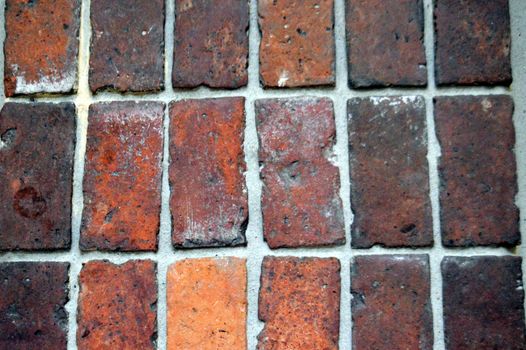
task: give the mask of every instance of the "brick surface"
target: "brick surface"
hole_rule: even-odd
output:
[[[247,303],[246,289],[247,277],[245,259],[233,258],[207,258],[182,260],[176,263],[169,268],[167,280],[167,350],[211,350],[220,349],[243,350],[247,349],[246,340],[246,325]]]
[[[203,85],[220,88],[237,88],[246,85],[248,80],[247,66],[248,62],[248,46],[249,4],[248,0],[175,0],[175,24],[174,47],[173,80],[174,87],[188,88]]]
[[[351,230],[353,247],[368,248],[376,244],[392,247],[411,246],[432,246],[433,240],[431,206],[429,196],[429,187],[427,155],[427,140],[425,104],[423,97],[391,97],[381,98],[373,97],[351,99],[348,103],[349,138],[351,185],[351,202],[354,218]]]
[[[6,97],[21,94],[54,93],[67,93],[72,91],[76,83],[78,47],[78,36],[80,16],[80,0],[31,1],[13,0],[6,0],[5,24],[6,34],[4,46],[5,61],[4,66],[5,73],[4,77],[5,91]]]
[[[164,83],[164,32],[165,2],[161,0],[91,0],[91,21],[92,31],[90,53],[89,85],[93,92],[103,89],[112,89],[122,92],[137,92],[162,90]]]
[[[258,338],[257,350],[303,349],[321,349],[334,350],[338,349],[339,327],[340,314],[339,310],[340,300],[340,262],[336,259],[280,257],[272,257],[266,256],[263,261],[259,297],[259,319],[266,323]]]
[[[495,349],[524,350],[526,347],[524,311],[524,297],[521,268],[521,257],[447,257],[442,261],[444,320],[446,349]]]
[[[262,167],[261,176],[263,182],[262,203],[264,237],[271,248],[332,245],[345,243],[344,222],[342,204],[339,196],[340,182],[338,168],[331,163],[330,159],[336,136],[333,106],[331,99],[321,98],[296,98],[294,99],[271,99],[259,100],[255,102],[257,129],[260,141],[259,158]]]
[[[516,167],[513,150],[515,142],[515,134],[512,121],[513,101],[509,96],[462,96],[458,97],[440,97],[435,100],[435,112],[436,128],[442,154],[439,165],[442,239],[445,246],[502,245],[514,246],[520,242],[520,234],[518,225],[519,213],[514,203],[517,190]]]
[[[156,321],[157,288],[156,279],[156,267],[154,262],[149,260],[131,260],[121,265],[116,265],[106,261],[91,261],[84,264],[79,277],[80,287],[79,302],[77,320],[77,343],[78,349],[155,349],[157,336]]]
[[[52,262],[39,263],[33,262],[14,262],[10,263],[0,263],[0,349],[6,349],[29,350],[33,349],[54,350],[66,349],[67,343],[68,315],[65,309],[65,305],[68,301],[68,274],[69,264]]]
[[[511,43],[509,9],[508,0],[495,0],[491,1],[469,0],[462,1],[452,0],[436,0],[435,5],[435,30],[436,80],[438,85],[446,85],[459,84],[463,85],[480,84],[510,84],[512,79],[511,73],[510,50]]]
[[[427,77],[426,60],[424,46],[424,17],[422,0],[399,0],[386,2],[381,0],[346,0],[346,17],[349,76],[350,85],[354,87],[393,86],[421,86],[427,84]]]
[[[426,255],[385,255],[383,256],[364,256],[356,257],[352,267],[352,289],[353,349],[357,350],[366,349],[429,349],[433,349],[433,326],[430,296],[430,283],[429,260]]]
[[[73,164],[75,141],[75,106],[69,103],[54,104],[36,103],[24,104],[6,103],[0,113],[0,184],[0,228],[0,250],[13,250],[17,249],[30,250],[64,249],[70,247],[71,237],[71,207]]]
[[[243,150],[244,128],[244,97],[192,100],[185,100],[172,103],[170,107],[170,160],[169,177],[171,189],[170,205],[172,216],[173,231],[172,240],[174,245],[181,248],[246,245],[245,232],[248,221],[247,193],[243,174],[246,169]]]
[[[259,23],[262,36],[260,46],[260,78],[264,87],[292,87],[326,85],[334,85],[335,81],[334,67],[335,63],[334,24],[334,0],[264,0],[258,2]]]

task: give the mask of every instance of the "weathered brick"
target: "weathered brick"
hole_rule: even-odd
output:
[[[237,258],[207,258],[182,260],[172,265],[168,270],[167,283],[167,350],[190,350],[194,349],[207,350],[223,349],[240,350],[246,350],[246,322],[247,306],[246,285],[247,281],[246,260]]]
[[[382,256],[364,256],[356,257],[352,267],[352,289],[353,349],[357,350],[366,349],[433,349],[433,327],[430,297],[430,277],[428,256],[422,255],[386,255]]]
[[[80,0],[30,1],[14,0],[6,0],[5,19],[6,36],[4,45],[5,61],[4,67],[5,71],[4,81],[6,97],[21,94],[54,93],[69,93],[75,88],[77,77],[78,36],[80,17]]]
[[[435,114],[437,135],[441,146],[441,157],[439,166],[442,239],[445,246],[501,245],[514,246],[520,242],[520,234],[518,225],[519,213],[514,201],[517,190],[516,167],[514,153],[515,135],[512,118],[513,110],[513,100],[507,96],[458,96],[435,98]]]
[[[351,98],[348,103],[349,136],[351,187],[351,202],[354,218],[351,230],[353,247],[368,248],[376,244],[392,247],[409,246],[432,246],[433,240],[431,206],[429,196],[429,187],[427,155],[427,140],[425,103],[422,97]]]
[[[53,350],[66,349],[67,343],[68,315],[65,309],[65,305],[68,300],[68,274],[69,264],[52,262],[41,263],[31,262],[15,262],[11,263],[0,263],[0,349],[30,350],[34,349]]]
[[[446,349],[497,349],[522,350],[526,348],[524,309],[524,295],[522,281],[521,258],[517,257],[447,257],[442,261],[444,320]]]
[[[156,283],[156,266],[154,262],[149,260],[131,260],[121,265],[116,265],[106,261],[91,261],[84,264],[79,277],[80,285],[80,290],[77,320],[77,345],[80,350],[87,349],[155,349],[157,336],[156,319],[157,288]]]
[[[260,78],[264,87],[292,87],[326,85],[334,85],[335,81],[334,67],[335,63],[334,22],[334,0],[264,0],[258,2],[259,23],[262,36],[260,46]]]
[[[248,222],[248,214],[247,193],[243,174],[246,169],[243,150],[244,130],[244,97],[231,98],[192,100],[185,100],[172,103],[170,107],[170,162],[169,175],[171,190],[170,204],[172,216],[173,230],[172,240],[174,245],[181,248],[246,245],[245,233]]]
[[[162,158],[163,144],[163,121],[164,107],[163,103],[143,102],[115,102],[97,104],[90,107],[84,179],[84,205],[80,244],[83,250],[156,250],[160,219]]]
[[[303,349],[321,349],[334,350],[338,349],[339,327],[340,314],[339,310],[340,300],[340,262],[334,258],[312,258],[272,257],[268,256],[263,259],[259,297],[259,319],[266,323],[258,338],[257,350]]]
[[[381,0],[346,0],[346,18],[349,71],[349,81],[351,86],[356,87],[391,86],[422,86],[427,84],[427,77],[426,60],[424,46],[424,20],[422,0],[399,0],[386,2]]]
[[[37,103],[24,104],[6,103],[0,113],[0,184],[0,228],[0,250],[13,250],[17,249],[30,250],[64,249],[70,247],[71,237],[71,207],[73,164],[75,141],[75,106],[70,103],[53,104]]]
[[[164,32],[165,0],[150,0],[146,1],[138,0],[131,1],[125,0],[91,0],[91,22],[92,30],[90,56],[89,85],[93,92],[103,89],[112,89],[122,92],[140,92],[161,90],[164,85]]]
[[[332,101],[326,98],[308,98],[258,100],[255,104],[258,134],[260,140],[259,159],[262,167],[261,176],[263,182],[262,203],[264,237],[271,248],[345,244],[345,237],[342,204],[339,195],[340,182],[338,168],[331,163],[332,149],[335,143],[335,125]]]
[[[248,79],[247,67],[248,63],[248,37],[247,33],[249,24],[249,0],[175,0],[175,24],[173,78],[174,87],[188,88],[204,85],[216,88],[236,88],[247,85]]]
[[[436,80],[438,85],[446,85],[459,84],[463,85],[482,84],[510,84],[512,79],[511,71],[510,52],[511,43],[509,9],[508,0],[494,0],[490,1],[470,0],[436,0],[434,16],[435,20],[435,42]]]

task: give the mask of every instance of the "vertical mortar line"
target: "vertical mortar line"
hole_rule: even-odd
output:
[[[1,47],[0,52],[0,76],[2,79],[0,82],[0,107],[4,107],[3,106],[5,102],[4,77],[4,66],[5,58],[4,47],[6,32],[6,28],[5,7],[6,5],[5,0],[0,0],[0,19],[2,19],[2,23],[0,26],[0,43]]]

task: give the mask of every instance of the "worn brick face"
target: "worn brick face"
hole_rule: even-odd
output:
[[[257,128],[260,142],[259,159],[262,167],[261,176],[263,182],[262,203],[264,237],[270,248],[332,245],[345,243],[345,237],[342,205],[339,195],[340,182],[338,168],[331,163],[330,159],[336,136],[332,100],[324,98],[299,98],[295,99],[273,99],[257,100],[255,106],[256,110]]]
[[[13,250],[17,249],[30,250],[64,249],[70,247],[71,237],[71,206],[73,162],[75,143],[75,106],[69,103],[54,104],[36,103],[24,104],[6,103],[0,113],[0,188],[0,250]]]
[[[248,221],[247,193],[243,174],[246,169],[243,150],[244,128],[244,97],[231,98],[192,100],[185,100],[172,103],[170,107],[170,162],[169,175],[171,190],[170,204],[173,228],[172,242],[175,246],[183,248],[245,245],[245,232]]]
[[[376,244],[392,247],[412,246],[430,246],[433,242],[431,206],[429,196],[429,187],[427,155],[427,135],[425,117],[425,103],[423,97],[389,97],[383,98],[374,97],[350,99],[348,104],[350,168],[351,178],[351,202],[354,218],[351,230],[353,247],[368,248]]]
[[[519,212],[514,202],[517,191],[516,166],[513,150],[515,142],[515,135],[512,118],[513,104],[511,97],[505,96],[460,96],[435,98],[435,110],[436,128],[442,154],[439,165],[442,239],[445,246],[502,245],[514,246],[520,242],[520,234],[518,226]]]
[[[246,320],[247,306],[246,287],[247,279],[245,259],[233,258],[207,258],[205,259],[191,259],[179,261],[169,268],[167,280],[167,350],[212,350],[219,349],[246,350]]]

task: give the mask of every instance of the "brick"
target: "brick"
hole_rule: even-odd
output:
[[[156,283],[156,266],[154,262],[149,260],[131,260],[121,265],[117,265],[103,260],[99,261],[91,261],[83,265],[79,278],[80,286],[77,321],[77,345],[80,350],[89,349],[155,349],[157,336],[156,319],[157,288]]]
[[[491,1],[469,0],[462,1],[452,0],[436,0],[434,14],[435,22],[435,42],[436,80],[438,85],[476,85],[483,84],[494,85],[498,84],[509,85],[512,80],[510,54],[511,38],[508,0],[495,0]]]
[[[263,259],[261,278],[261,282],[258,311],[259,319],[265,323],[263,330],[258,336],[257,350],[304,349],[338,349],[339,327],[340,314],[339,310],[340,300],[340,261],[334,258],[314,258],[272,257],[268,256]]]
[[[518,225],[519,213],[514,201],[517,190],[516,165],[513,150],[515,142],[515,135],[512,118],[514,108],[512,99],[507,96],[459,96],[435,98],[435,115],[437,135],[441,146],[441,156],[439,164],[442,240],[445,246],[501,245],[512,246],[519,244],[520,234]]]
[[[331,100],[326,98],[269,99],[259,100],[255,102],[257,129],[260,141],[259,158],[263,183],[262,200],[263,224],[264,237],[271,248],[334,245],[345,244],[345,236],[342,204],[339,196],[340,182],[338,168],[331,163],[332,151],[336,138],[333,105]]]
[[[249,0],[175,0],[175,25],[173,75],[173,87],[188,88],[204,85],[215,88],[238,88],[247,84],[248,78],[247,68],[248,62],[248,48]]]
[[[120,92],[141,92],[161,90],[164,86],[164,38],[165,0],[136,0],[132,1],[124,0],[91,0],[91,21],[92,31],[90,53],[89,86],[93,92],[105,89],[111,89]]]
[[[427,155],[427,137],[425,103],[421,96],[413,97],[357,98],[348,100],[349,141],[351,184],[351,206],[355,216],[351,227],[352,239],[352,246],[358,248],[368,248],[377,244],[390,247],[410,247],[429,246],[433,244],[432,220],[431,207],[429,196],[429,185]]]
[[[41,103],[6,103],[0,113],[0,183],[4,184],[0,189],[0,250],[44,250],[69,248],[71,241],[71,210],[73,163],[75,144],[75,106],[70,103],[51,104]]]
[[[64,305],[68,302],[68,274],[69,264],[52,262],[39,263],[33,262],[0,263],[0,349],[7,349],[28,350],[33,349],[54,350],[67,349],[68,315]]]
[[[385,255],[383,256],[362,256],[356,257],[352,266],[351,279],[353,334],[353,349],[357,350],[364,349],[433,349],[433,324],[430,297],[430,283],[429,258],[425,255]]]
[[[237,258],[220,258],[188,259],[174,263],[168,270],[167,283],[167,350],[190,350],[194,349],[207,350],[223,349],[242,350],[247,349],[246,330],[247,304],[246,287],[247,281],[246,260]]]
[[[246,168],[243,149],[244,131],[244,97],[230,98],[191,100],[184,100],[172,103],[170,107],[170,158],[169,177],[171,189],[170,204],[173,228],[172,242],[176,247],[187,248],[246,245],[245,233],[248,222],[248,203],[244,175]]]
[[[346,0],[346,17],[349,77],[350,85],[354,87],[399,86],[425,86],[427,82],[427,74],[424,44],[424,17],[422,0],[399,0],[387,2],[379,0]]]
[[[293,87],[327,85],[335,85],[334,9],[334,0],[264,0],[258,2],[259,24],[262,36],[260,46],[260,78],[264,87]]]
[[[446,349],[496,349],[525,350],[526,334],[524,314],[524,294],[522,282],[521,258],[508,256],[504,257],[446,257],[442,262],[445,339]]]

